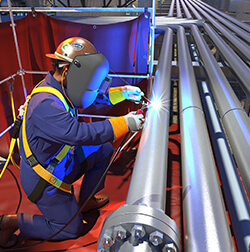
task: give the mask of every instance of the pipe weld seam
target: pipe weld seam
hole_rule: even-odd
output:
[[[246,111],[242,108],[234,108],[230,109],[224,113],[225,114],[221,116],[222,121],[226,115],[227,114],[232,111],[236,110],[245,112]]]
[[[184,112],[185,110],[195,108],[193,109],[197,109],[200,110],[204,115],[204,112],[202,108],[195,106],[189,106],[185,108],[180,111],[180,114]]]

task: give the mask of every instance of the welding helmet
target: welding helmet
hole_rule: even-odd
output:
[[[61,61],[72,62],[73,58],[78,55],[96,53],[96,50],[92,43],[85,39],[80,37],[73,37],[67,39],[60,43],[56,50],[53,54],[46,54],[47,57]]]
[[[109,87],[111,83],[111,78],[108,77],[109,67],[108,61],[103,54],[99,53],[89,54],[79,55],[75,56],[72,62],[69,67],[66,77],[67,88],[67,92],[68,96],[74,105],[79,108],[86,108],[90,106],[95,100],[98,94],[102,93],[105,94],[108,92]]]
[[[99,93],[106,94],[111,82],[111,78],[108,77],[109,68],[109,64],[106,58],[102,54],[97,52],[93,45],[87,40],[80,37],[72,37],[60,43],[56,50],[53,54],[46,54],[46,56],[57,60],[62,63],[69,62],[70,64],[66,77],[67,89],[67,94],[69,98],[76,107],[81,108],[86,108],[90,106],[94,101]]]

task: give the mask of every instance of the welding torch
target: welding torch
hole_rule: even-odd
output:
[[[122,143],[119,147],[118,149],[120,150],[117,152],[121,152],[131,141],[138,133],[140,131],[135,131],[137,132],[134,132],[132,136],[125,142],[124,140],[126,140],[127,137],[125,137]],[[141,108],[137,110],[136,114],[142,114],[144,109],[148,106],[150,105],[150,100],[148,99],[144,96],[148,101],[133,101],[138,104],[142,104],[142,107]]]

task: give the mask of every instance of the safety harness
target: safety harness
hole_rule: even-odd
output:
[[[28,197],[33,203],[38,197],[39,197],[45,186],[47,182],[61,190],[68,193],[73,193],[73,186],[70,184],[64,182],[52,174],[57,164],[65,157],[69,150],[70,150],[71,146],[65,145],[61,148],[60,152],[51,160],[49,164],[46,168],[41,165],[36,157],[32,152],[29,146],[26,133],[26,116],[28,104],[25,107],[23,118],[22,137],[24,150],[27,160],[29,164],[33,169],[40,177],[40,178],[36,186],[32,192]],[[28,103],[32,95],[42,92],[50,93],[54,95],[60,99],[63,103],[67,111],[69,111],[69,107],[63,95],[59,91],[54,88],[50,87],[35,87],[28,99]]]
[[[29,146],[26,133],[26,118],[27,108],[30,100],[33,95],[38,93],[45,92],[52,94],[59,98],[63,103],[67,111],[71,113],[72,116],[76,116],[70,109],[64,97],[61,92],[56,89],[52,87],[39,87],[39,85],[42,81],[33,89],[31,94],[27,98],[24,105],[20,106],[19,111],[19,115],[15,122],[12,133],[9,154],[6,161],[4,166],[0,174],[0,178],[1,178],[12,156],[16,141],[18,140],[20,128],[23,122],[22,133],[22,137],[24,150],[27,160],[29,164],[33,169],[40,177],[40,178],[37,184],[30,195],[27,197],[33,202],[35,202],[42,192],[47,182],[59,189],[65,192],[69,193],[73,193],[73,186],[70,184],[64,182],[60,179],[53,175],[54,170],[57,164],[59,164],[62,160],[67,154],[71,147],[72,146],[64,145],[62,146],[60,151],[53,157],[45,168],[41,165],[36,157],[32,152]]]

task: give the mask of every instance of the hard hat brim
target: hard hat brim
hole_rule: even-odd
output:
[[[46,55],[46,56],[53,59],[65,61],[66,60],[54,54],[48,53],[44,55]]]

